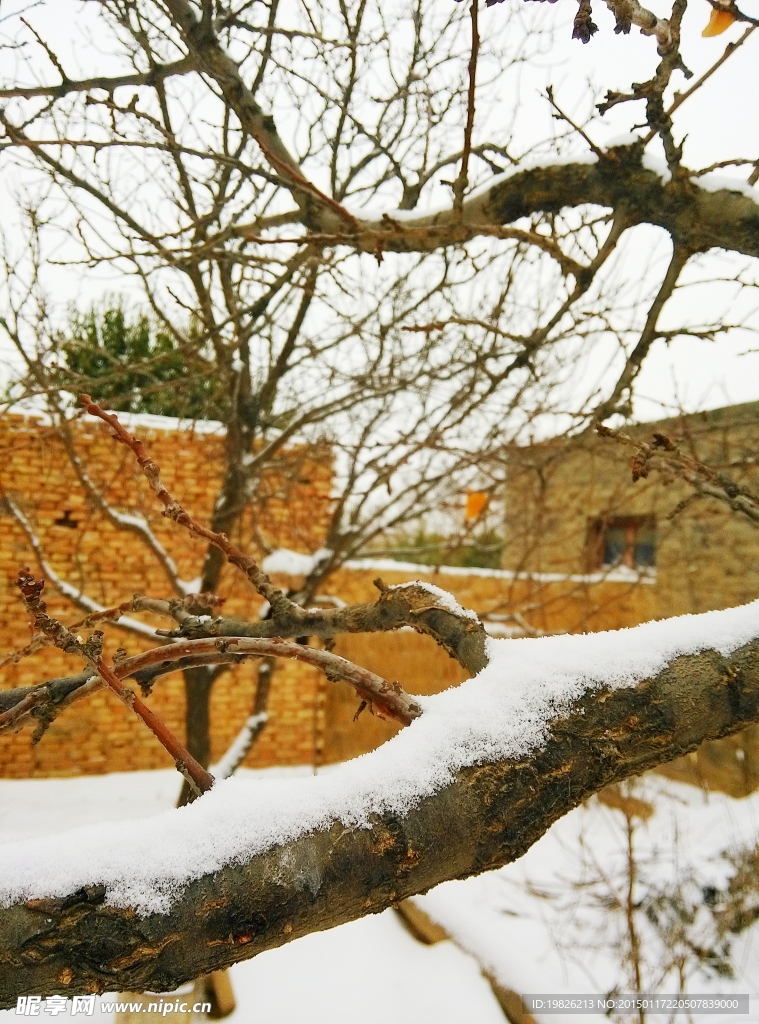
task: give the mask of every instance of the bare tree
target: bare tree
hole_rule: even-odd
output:
[[[646,127],[635,138],[604,148],[567,114],[551,91],[546,98],[560,131],[541,146],[520,142],[513,125],[475,116],[503,80],[542,46],[541,37],[503,32],[505,13],[495,10],[485,43],[478,9],[418,1],[390,10],[363,0],[357,6],[175,0],[107,0],[88,4],[100,52],[110,52],[115,73],[74,75],[29,12],[2,24],[17,71],[0,92],[3,154],[35,184],[24,193],[25,245],[5,240],[6,330],[23,364],[9,399],[46,396],[89,500],[121,527],[137,532],[162,565],[173,596],[139,599],[175,620],[171,644],[112,666],[102,661],[97,630],[86,643],[46,613],[39,580],[26,571],[19,580],[41,644],[53,641],[87,662],[81,675],[4,695],[0,726],[14,727],[42,703],[59,706],[104,683],[149,720],[121,681],[184,668],[188,692],[188,751],[151,724],[198,791],[208,790],[207,696],[220,665],[249,655],[311,658],[331,677],[348,678],[371,709],[409,723],[421,710],[399,687],[288,639],[411,627],[433,636],[473,675],[489,664],[489,646],[480,622],[428,587],[384,588],[375,604],[319,611],[309,607],[324,577],[344,560],[470,485],[497,488],[507,448],[548,414],[562,413],[575,431],[630,410],[632,388],[653,345],[678,335],[717,338],[731,326],[715,315],[712,323],[663,326],[670,300],[712,249],[754,259],[759,253],[759,209],[750,186],[717,187],[708,168],[687,169],[672,117],[752,34],[753,27],[684,92],[671,95],[676,76],[688,72],[679,48],[683,0],[662,20],[636,3],[610,3],[619,33],[635,24],[656,46],[661,60],[652,80],[606,97],[602,110],[645,101]],[[233,859],[190,880],[170,908],[143,919],[92,878],[63,899],[25,904],[14,890],[0,919],[0,1002],[24,991],[166,988],[306,932],[380,909],[441,880],[487,869],[520,855],[559,815],[590,793],[757,719],[756,640],[740,644],[689,649],[626,689],[590,688],[546,714],[548,739],[528,756],[474,756],[401,813],[383,806],[359,828],[332,820],[241,861]],[[226,430],[223,485],[207,528],[161,488],[156,466],[124,432],[170,518],[207,541],[198,596],[190,593],[147,524],[108,506],[91,467],[81,464],[68,425],[70,395],[105,383],[113,395],[160,396],[174,389],[189,410],[222,419]],[[266,474],[296,438],[335,452],[339,485],[325,547],[301,593],[288,595],[275,588],[252,556],[226,539],[246,506],[259,499]],[[48,252],[63,233],[66,265],[115,271],[138,287],[146,314],[190,372],[166,376],[166,352],[153,348],[142,361],[137,386],[117,358],[96,379],[72,359],[64,321],[48,297]],[[623,282],[621,241],[652,225],[668,235],[670,260],[644,302]],[[245,574],[270,607],[268,619],[241,622],[207,617],[225,558]],[[601,391],[568,399],[567,368],[610,341],[619,348],[618,373]],[[68,589],[76,604],[124,629],[133,602],[111,611]],[[316,865],[317,890],[302,885],[303,872],[278,873],[284,863]],[[587,43],[595,28],[583,1],[574,34]],[[646,150],[658,144],[665,155],[660,168]],[[87,399],[88,412],[107,419],[104,409]],[[107,935],[108,951],[100,957],[96,935]]]

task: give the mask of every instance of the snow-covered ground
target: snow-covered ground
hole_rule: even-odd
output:
[[[390,1020],[403,1024],[503,1024],[503,1015],[479,969],[481,964],[507,987],[523,993],[596,993],[627,989],[618,951],[625,945],[621,916],[613,907],[615,895],[624,895],[627,841],[624,815],[593,800],[565,817],[517,863],[477,878],[441,885],[417,902],[457,940],[427,947],[413,940],[392,911],[296,941],[233,967],[231,976],[238,1006],[229,1024],[264,1024],[306,1020],[311,1024],[385,1024]],[[635,855],[648,884],[663,889],[676,879],[691,879],[691,886],[723,885],[728,869],[721,853],[755,841],[759,833],[759,793],[740,802],[648,777],[635,794],[655,804],[655,815],[635,829]],[[69,826],[149,816],[172,806],[179,788],[178,776],[170,770],[67,779],[0,781],[0,843],[52,834]],[[733,942],[734,980],[692,973],[687,985],[689,993],[759,992],[759,936],[754,928]],[[752,998],[751,1015],[693,1016],[695,1022],[759,1021],[759,1002]],[[309,773],[309,769],[242,773],[251,781],[258,776],[292,778]],[[656,974],[659,951],[647,936],[643,946],[647,969]],[[537,1018],[567,1024],[603,1019],[583,1015]],[[19,1020],[14,1011],[0,1011],[0,1021]],[[104,1024],[113,1016],[100,1013],[88,1019]],[[674,992],[670,983],[657,991]]]

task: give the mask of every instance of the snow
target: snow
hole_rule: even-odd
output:
[[[468,203],[488,194],[491,190],[514,176],[531,170],[579,164],[595,164],[599,158],[593,153],[588,151],[583,153],[569,154],[563,156],[552,154],[530,156],[501,173],[491,177],[481,185],[468,194],[465,201]],[[345,206],[350,212],[365,222],[379,222],[385,217],[400,222],[426,221],[442,214],[449,214],[452,208],[450,202],[426,209],[402,210],[374,210],[370,207]]]
[[[708,192],[727,191],[739,193],[759,204],[759,188],[752,186],[745,180],[713,172],[691,177],[692,183],[703,190]],[[665,161],[648,153],[644,153],[642,160],[643,167],[657,174],[662,180],[665,185],[671,181],[671,173]]]
[[[178,583],[183,593],[188,596],[194,594],[199,594],[202,582],[202,576],[198,576],[189,581],[178,580]]]
[[[414,901],[456,941],[425,947],[412,940],[391,911],[298,940],[232,967],[231,976],[237,1007],[228,1024],[278,1024],[282,1021],[308,1020],[314,1024],[353,1024],[360,1005],[362,1023],[455,1024],[471,1020],[484,1024],[502,1024],[503,1017],[479,972],[478,963],[506,987],[519,992],[602,993],[620,984],[621,972],[609,931],[609,916],[587,897],[589,880],[583,851],[593,857],[614,880],[625,853],[624,817],[594,799],[563,818],[516,863],[474,878],[446,883]],[[722,851],[755,841],[759,833],[759,792],[740,802],[647,775],[635,795],[652,801],[656,814],[636,832],[636,851],[646,877],[654,883],[694,871],[700,884],[722,884],[725,876]],[[0,844],[14,837],[42,837],[69,823],[97,823],[104,815],[121,819],[158,813],[175,802],[182,781],[169,770],[67,779],[0,781]],[[736,980],[692,977],[687,990],[704,994],[759,991],[759,930],[755,927],[733,941]],[[273,779],[296,781],[311,768],[242,772],[250,784]],[[92,1024],[109,1024],[114,1018],[97,1007]],[[565,1024],[584,1024],[591,1018],[562,1014]],[[0,1012],[0,1024],[18,1019],[14,1010]],[[720,1024],[737,1024],[747,1017],[720,1016]],[[712,1024],[718,1018],[694,1016],[695,1024]],[[553,1017],[538,1018],[539,1024],[551,1024]],[[657,991],[675,991],[672,984]]]
[[[195,434],[209,434],[223,436],[226,429],[221,421],[196,419],[192,420],[146,413],[130,413],[119,411],[117,414],[120,422],[130,431],[141,429],[151,429],[169,432],[182,431]],[[55,425],[53,419],[43,402],[45,396],[36,396],[14,403],[12,411],[5,414],[28,419],[33,419],[45,426]],[[79,418],[80,410],[76,405],[60,411],[63,415],[71,419]],[[84,422],[93,422],[89,418]]]
[[[195,434],[205,434],[223,436],[226,428],[221,421],[198,419],[193,420],[146,413],[130,413],[118,412],[119,420],[125,428],[131,432],[139,429],[172,432],[185,432]]]
[[[366,918],[327,932],[311,935],[233,967],[232,979],[239,1006],[227,1024],[277,1024],[304,1021],[314,1024],[376,1024],[463,1024],[469,1020],[478,1024],[504,1024],[504,1016],[474,960],[466,956],[450,942],[425,947],[410,936],[392,910],[373,918]]]
[[[332,552],[328,549],[321,548],[312,554],[305,554],[282,548],[276,550],[265,557],[261,564],[262,570],[268,574],[275,574],[279,573],[296,576],[308,576],[318,564],[331,556]]]
[[[474,567],[462,567],[442,565],[436,566],[399,561],[389,558],[361,558],[348,560],[343,565],[344,569],[363,571],[398,572],[428,575],[445,575],[463,577],[471,576],[509,580],[529,580],[546,583],[555,582],[565,582],[589,584],[605,582],[615,582],[652,584],[656,582],[656,569],[644,568],[637,570],[621,565],[594,573],[584,574],[541,573]]]
[[[314,934],[233,966],[230,974],[237,1007],[226,1024],[278,1024],[303,1020],[316,1024],[355,1024],[358,1006],[362,1024],[385,1024],[392,1019],[403,1024],[458,1024],[471,1018],[481,1024],[503,1024],[503,1015],[473,959],[448,941],[428,948],[413,940],[392,910],[325,932]],[[45,780],[0,780],[0,844],[14,837],[41,837],[73,823],[97,823],[106,815],[123,820],[157,813],[175,803],[182,781],[173,770]],[[310,766],[300,769],[273,769],[256,772],[242,771],[249,781],[280,777],[292,780],[311,772]],[[115,1015],[104,1012],[101,1005],[114,999],[111,993],[98,998],[93,1016],[77,1018],[95,1024],[111,1024]],[[0,1011],[0,1024],[18,1022],[15,1010]],[[69,1020],[69,1012],[56,1019]]]
[[[594,799],[563,817],[519,861],[476,878],[445,883],[414,901],[503,984],[522,993],[604,993],[615,989],[629,992],[614,944],[610,915],[590,895],[594,863],[620,890],[626,849],[625,817]],[[635,850],[642,877],[652,886],[695,877],[697,885],[724,884],[727,866],[722,854],[743,844],[755,844],[759,835],[759,791],[739,801],[718,793],[705,794],[694,788],[650,775],[636,783],[636,796],[650,800],[656,811],[651,819],[635,831]],[[696,974],[689,979],[688,992],[705,994],[759,992],[759,928],[755,927],[733,939],[734,980]],[[650,935],[643,934],[644,948],[654,969],[658,951]],[[671,977],[656,988],[659,994],[677,992],[677,985]],[[560,1017],[565,1024],[581,1024],[593,1018],[569,1014]],[[719,1024],[747,1019],[723,1014]],[[695,1015],[693,1021],[712,1022],[717,1018]],[[750,1007],[755,1014],[759,1003],[754,996]]]
[[[643,140],[641,136],[634,132],[627,132],[612,137],[605,141],[604,145],[607,151],[614,148],[628,147],[639,143]]]
[[[267,722],[268,716],[266,712],[260,712],[250,716],[246,721],[226,752],[217,764],[211,767],[211,773],[216,780],[229,778],[242,760],[250,746],[250,737],[254,730]]]
[[[420,587],[427,592],[436,598],[436,604],[457,615],[479,623],[479,617],[476,612],[462,607],[449,592],[442,589],[433,584],[417,581],[399,584],[390,587],[389,590],[400,590],[409,587]]]
[[[751,185],[745,180],[712,172],[690,179],[697,185],[705,191],[714,192],[725,190],[740,193],[759,204],[759,189]]]
[[[477,677],[433,697],[419,698],[425,713],[383,746],[328,773],[295,780],[272,778],[254,784],[238,777],[218,782],[210,793],[188,806],[153,817],[147,829],[142,822],[116,822],[106,829],[89,827],[59,834],[55,843],[9,842],[0,847],[0,906],[23,899],[62,896],[88,884],[104,884],[110,905],[133,906],[139,913],[166,912],[187,882],[338,821],[349,827],[366,827],[375,813],[405,814],[423,798],[448,785],[458,771],[466,766],[528,756],[547,741],[551,719],[567,710],[574,700],[600,687],[622,688],[660,672],[674,657],[713,648],[725,655],[759,635],[759,601],[738,608],[655,622],[615,632],[489,641],[490,663]],[[283,854],[281,870],[285,879],[294,869]]]
[[[668,184],[671,180],[671,173],[667,165],[666,161],[654,156],[647,152],[644,152],[642,160],[642,167],[653,172],[659,176],[664,184]]]

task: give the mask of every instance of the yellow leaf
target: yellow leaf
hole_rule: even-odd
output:
[[[466,520],[471,521],[477,519],[480,514],[486,506],[488,499],[487,494],[483,492],[469,492],[467,496],[466,509]]]
[[[736,19],[733,14],[729,11],[718,10],[713,8],[711,12],[710,19],[706,27],[701,34],[705,37],[709,37],[718,35],[722,33],[734,23]]]

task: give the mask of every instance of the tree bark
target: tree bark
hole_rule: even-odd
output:
[[[121,989],[167,991],[190,979],[247,958],[298,937],[380,911],[445,880],[470,876],[516,860],[562,815],[605,786],[640,773],[695,749],[701,742],[731,734],[759,719],[759,642],[753,640],[726,658],[714,650],[676,659],[659,675],[624,689],[587,691],[566,713],[550,722],[550,737],[543,748],[518,761],[471,765],[461,770],[450,785],[423,799],[405,815],[377,814],[369,828],[347,828],[339,822],[189,883],[168,912],[140,918],[133,909],[105,906],[105,887],[94,884],[63,899],[23,902],[0,911],[0,1007],[12,1006],[19,994],[76,993]]]

